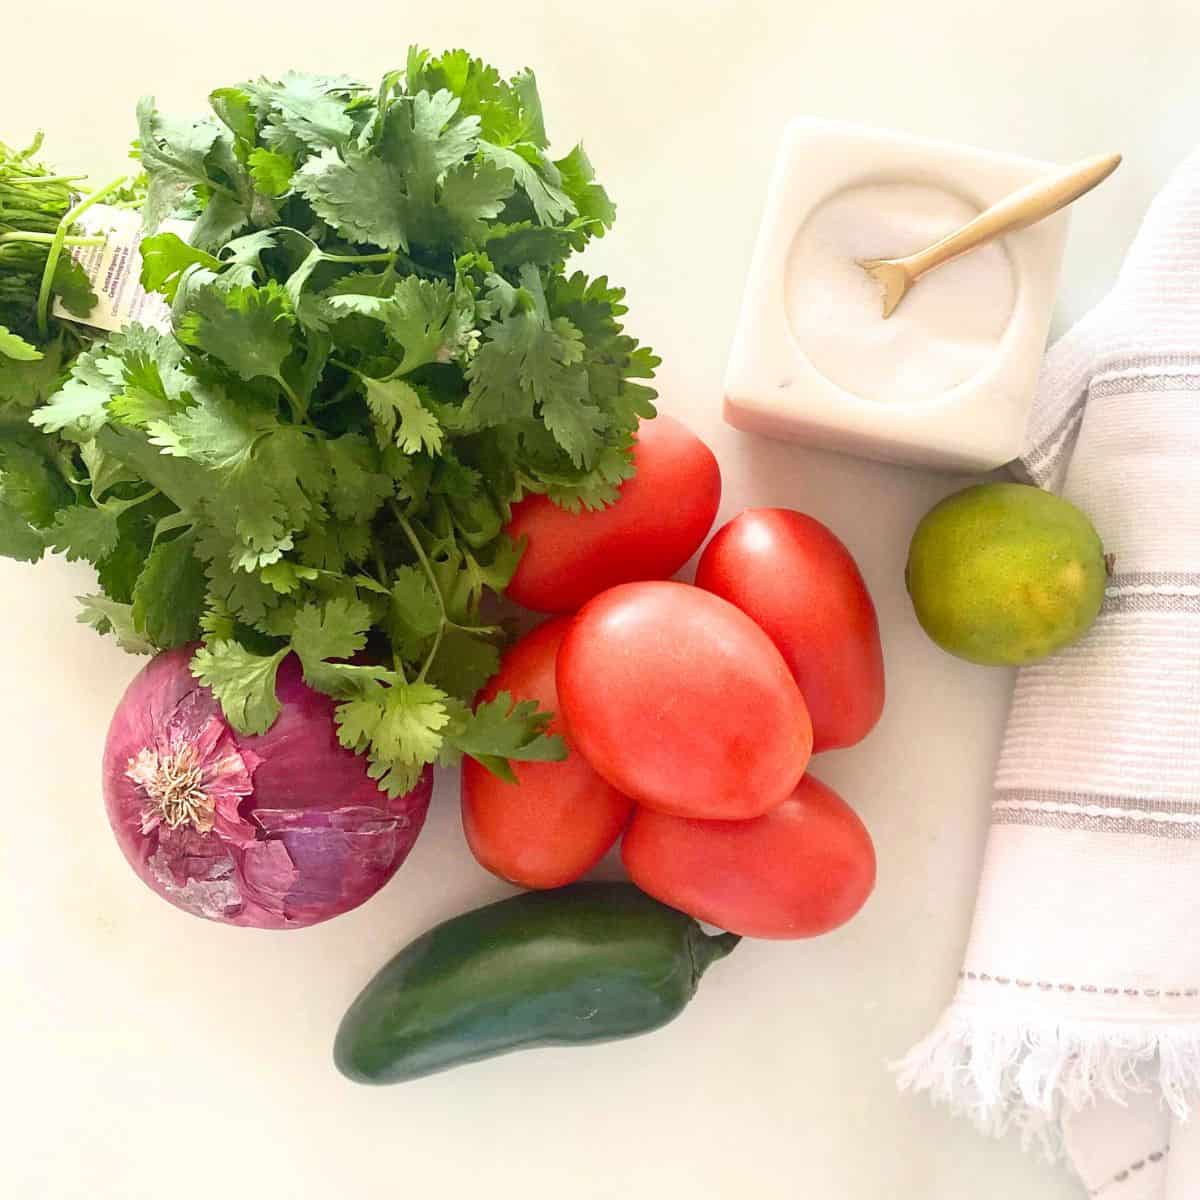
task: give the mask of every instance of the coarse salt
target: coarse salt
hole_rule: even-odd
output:
[[[790,250],[785,279],[787,318],[799,349],[823,376],[855,395],[879,402],[911,402],[938,396],[977,374],[996,353],[1012,312],[1015,296],[1013,269],[1001,243],[988,244],[923,276],[889,319],[882,318],[880,285],[856,264],[861,258],[898,258],[923,249],[967,223],[979,212],[974,205],[944,189],[921,184],[894,182],[845,188],[817,207],[800,228]]]

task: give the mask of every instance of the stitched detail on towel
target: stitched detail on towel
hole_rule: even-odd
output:
[[[1099,1196],[1114,1185],[1124,1183],[1142,1171],[1149,1165],[1156,1164],[1162,1161],[1168,1154],[1170,1148],[1168,1144],[1161,1149],[1148,1154],[1145,1158],[1134,1161],[1117,1173],[1109,1180],[1097,1188],[1089,1189],[1089,1196]]]
[[[1200,612],[1200,572],[1128,572],[1115,574],[1110,579],[1105,591],[1104,608],[1106,612]]]
[[[1158,838],[1181,840],[1200,840],[1200,821],[1185,814],[1175,816],[1137,812],[1122,812],[1118,814],[1095,814],[1065,806],[1057,806],[1052,809],[997,804],[992,807],[991,823],[995,826],[1008,825],[1046,828],[1067,831],[1125,834],[1133,833]]]
[[[1200,987],[1163,989],[1157,988],[1136,988],[1088,983],[1080,984],[995,975],[963,969],[958,976],[960,980],[1016,987],[1023,990],[1056,991],[1068,994],[1077,993],[1152,999],[1188,999],[1200,997]]]
[[[1134,833],[1154,837],[1192,840],[1200,838],[1200,801],[1158,800],[1144,798],[1020,790],[998,795],[991,805],[991,820],[993,825],[1013,825],[1112,833]]]
[[[1087,401],[1092,396],[1106,397],[1140,391],[1189,390],[1200,389],[1200,367],[1194,355],[1175,355],[1160,359],[1154,366],[1140,365],[1137,356],[1126,356],[1109,360],[1092,376],[1085,393],[1075,398],[1053,428],[1032,448],[1020,457],[1031,477],[1040,482],[1052,475],[1056,460],[1064,444],[1081,421]]]
[[[1200,814],[1200,794],[1194,799],[1160,799],[1095,792],[1080,792],[1030,788],[999,789],[994,804],[1045,804],[1072,805],[1122,811],[1141,810],[1158,813]]]
[[[1200,376],[1193,368],[1190,372],[1166,373],[1162,372],[1094,377],[1089,388],[1089,396],[1096,398],[1106,398],[1134,393],[1178,391],[1200,390]]]
[[[1149,802],[1138,800],[1116,804],[1109,807],[1093,801],[1082,803],[1068,800],[998,799],[992,805],[993,812],[1030,813],[1034,812],[1107,818],[1168,824],[1191,825],[1200,824],[1200,814],[1192,806],[1180,804],[1176,807],[1164,809],[1152,807]]]
[[[1189,572],[1171,571],[1143,571],[1139,572],[1118,572],[1111,576],[1106,590],[1107,594],[1144,593],[1151,592],[1163,594],[1200,594],[1200,571]]]
[[[1189,588],[1171,588],[1160,586],[1125,590],[1107,589],[1103,605],[1105,613],[1138,613],[1149,612],[1194,613],[1200,612],[1200,585]]]
[[[1052,473],[1058,454],[1072,432],[1081,422],[1087,397],[1083,395],[1075,400],[1051,432],[1032,450],[1021,457],[1031,477],[1040,482]]]

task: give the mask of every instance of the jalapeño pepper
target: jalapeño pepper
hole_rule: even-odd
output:
[[[695,920],[624,883],[594,883],[518,895],[446,921],[411,943],[382,968],[350,1007],[338,1030],[334,1050],[336,1066],[351,1079],[367,1083],[396,1083],[518,1049],[605,1041],[650,1031],[674,1019],[689,1002],[706,967],[732,950],[739,938],[729,933],[709,937]]]

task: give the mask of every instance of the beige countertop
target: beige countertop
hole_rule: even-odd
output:
[[[611,0],[595,6],[465,1],[437,6],[209,3],[168,8],[114,0],[104,5],[24,5],[6,17],[0,135],[14,143],[42,125],[49,155],[65,166],[119,172],[137,95],[152,91],[167,109],[190,111],[210,88],[290,67],[373,74],[402,62],[408,42],[466,46],[507,68],[535,65],[558,145],[580,135],[621,211],[616,230],[589,253],[588,266],[628,286],[632,326],[662,354],[661,401],[710,440],[726,474],[725,516],[754,503],[800,507],[831,524],[859,557],[880,609],[889,669],[889,708],[871,740],[816,767],[861,812],[875,836],[881,866],[877,894],[854,924],[816,943],[749,943],[710,977],[684,1017],[652,1037],[596,1049],[522,1054],[388,1091],[354,1088],[332,1071],[330,1036],[347,1002],[387,954],[433,922],[505,891],[473,862],[460,836],[454,777],[443,778],[426,834],[395,881],[363,909],[325,926],[285,936],[207,926],[156,902],[125,866],[106,827],[98,791],[99,751],[113,704],[139,664],[74,622],[74,594],[90,589],[88,571],[58,562],[36,569],[0,562],[0,749],[8,816],[0,840],[0,1011],[9,1112],[0,1193],[29,1200],[224,1200],[489,1196],[489,1200],[879,1200],[1066,1200],[1081,1193],[1065,1175],[896,1092],[884,1066],[928,1028],[950,991],[966,932],[1010,678],[941,656],[915,628],[901,582],[907,539],[921,513],[960,481],[762,442],[720,424],[721,377],[774,148],[792,113],[852,119],[1064,162],[1114,148],[1127,155],[1119,174],[1079,207],[1067,256],[1058,329],[1103,294],[1148,199],[1200,127],[1194,65],[1200,10],[1186,0],[1011,0],[999,10],[934,0],[798,3]]]

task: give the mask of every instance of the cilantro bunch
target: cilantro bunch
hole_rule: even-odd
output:
[[[652,416],[654,356],[622,331],[623,291],[564,269],[569,256],[611,225],[615,211],[580,147],[552,160],[533,73],[508,79],[460,50],[434,57],[413,49],[405,66],[371,88],[347,78],[290,74],[213,91],[210,116],[178,120],[140,103],[138,151],[147,181],[143,285],[166,296],[174,316],[168,333],[134,325],[81,353],[62,387],[31,413],[35,428],[72,446],[79,501],[55,519],[53,546],[97,564],[101,593],[84,599],[84,618],[134,650],[161,649],[202,638],[192,666],[239,731],[264,731],[276,717],[275,672],[288,652],[297,653],[309,685],[336,698],[339,740],[369,757],[371,774],[392,795],[410,789],[424,765],[469,754],[503,775],[510,759],[560,758],[562,743],[545,735],[549,715],[503,695],[471,712],[470,700],[497,667],[500,630],[486,617],[488,597],[503,592],[522,552],[503,532],[514,500],[534,491],[570,508],[604,506],[631,471],[631,438],[640,418]],[[186,239],[158,226],[179,216],[196,221]]]
[[[58,174],[37,159],[43,138],[40,133],[29,147],[18,151],[0,142],[0,553],[23,561],[36,561],[59,540],[59,520],[88,495],[85,460],[91,448],[40,434],[29,422],[30,412],[56,389],[67,367],[94,339],[88,331],[50,319],[55,300],[70,313],[84,317],[97,302],[88,277],[67,251],[72,247],[101,243],[104,237],[75,232],[76,217],[101,198],[128,206],[141,203],[139,189],[120,178],[93,193],[86,190],[83,176]]]

